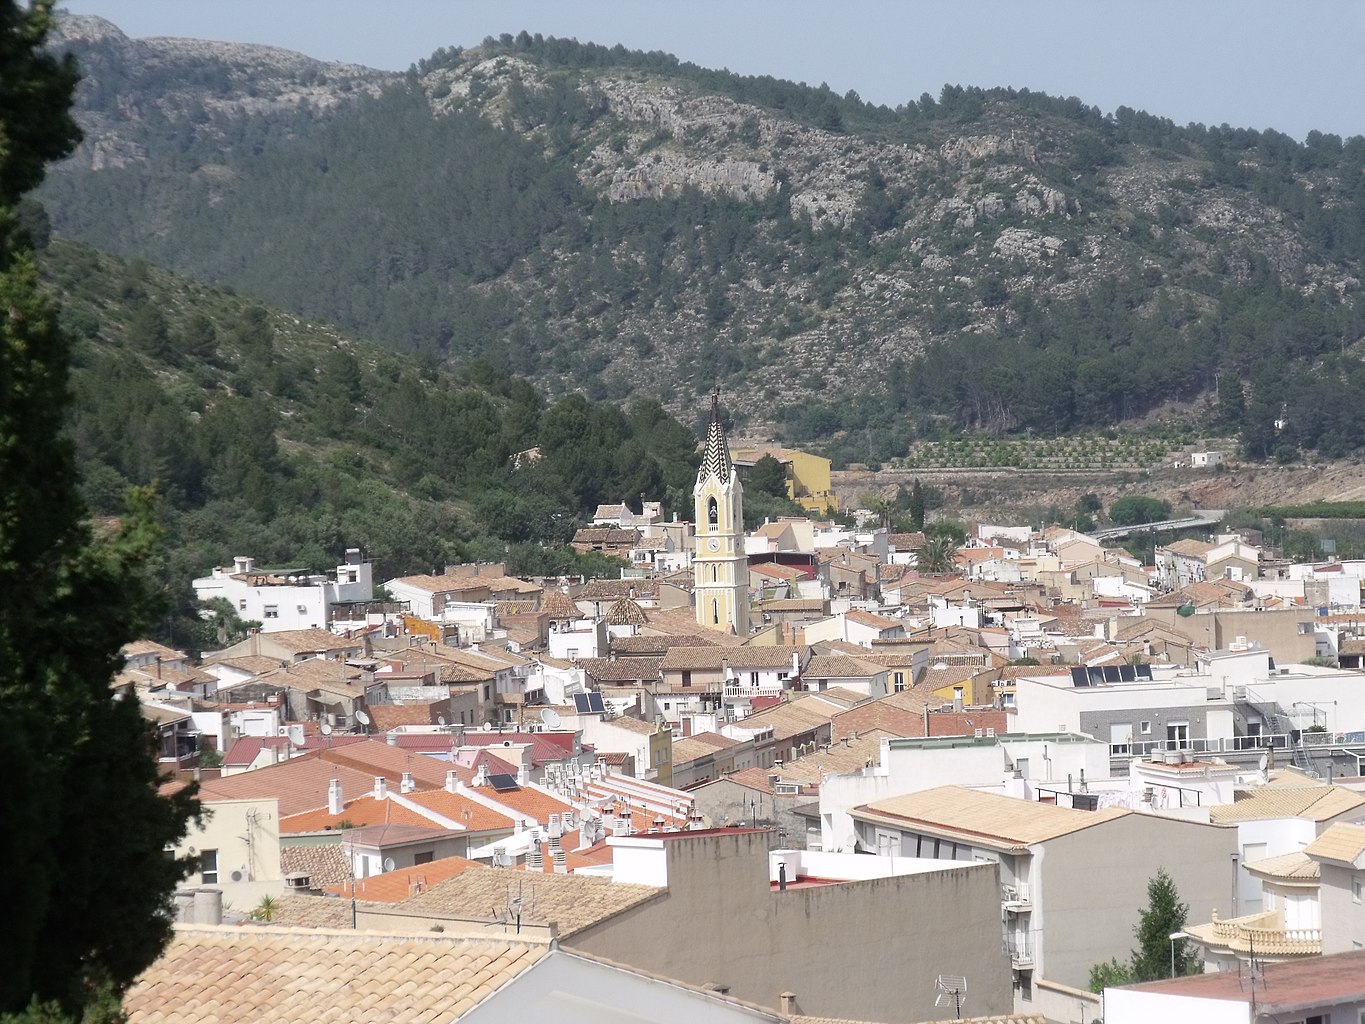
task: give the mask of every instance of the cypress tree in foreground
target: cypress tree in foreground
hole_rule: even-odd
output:
[[[19,198],[41,181],[46,164],[69,153],[81,136],[69,112],[77,75],[73,61],[55,58],[43,49],[51,23],[51,0],[0,0],[0,774],[0,904],[7,912],[0,952],[0,1012],[34,1020],[117,1018],[117,995],[159,954],[170,934],[170,895],[190,865],[165,853],[183,834],[197,806],[189,790],[168,798],[159,795],[154,733],[133,699],[115,699],[109,687],[123,644],[141,634],[156,613],[156,596],[140,569],[157,542],[149,494],[131,494],[129,514],[118,529],[97,539],[91,533],[78,495],[73,450],[62,434],[68,403],[69,340],[58,326],[55,307],[39,292],[32,244],[19,227]]]

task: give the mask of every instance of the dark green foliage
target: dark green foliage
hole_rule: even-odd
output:
[[[78,493],[73,446],[64,436],[71,343],[39,288],[33,254],[10,232],[18,193],[37,184],[44,164],[73,146],[76,136],[65,113],[74,80],[71,67],[42,56],[50,5],[22,8],[0,1],[0,304],[0,556],[0,757],[7,766],[8,782],[0,791],[0,863],[9,867],[0,880],[0,896],[8,910],[5,967],[0,973],[0,1013],[21,1013],[28,1019],[117,1019],[117,996],[155,959],[171,934],[170,895],[191,864],[165,854],[185,833],[187,820],[197,809],[192,786],[171,797],[160,797],[155,733],[134,697],[115,697],[110,687],[124,644],[148,630],[158,610],[157,586],[148,570],[160,540],[148,492],[133,492],[120,528],[94,538]]]
[[[1097,994],[1102,993],[1105,988],[1132,984],[1133,979],[1130,967],[1126,964],[1120,964],[1115,956],[1107,962],[1092,965],[1090,969],[1089,986],[1090,991]]]
[[[172,612],[157,622],[156,635],[194,650],[221,644],[220,629],[199,619],[187,581],[245,550],[264,561],[331,565],[347,545],[360,545],[382,576],[418,572],[471,556],[502,559],[510,546],[520,565],[618,573],[618,565],[582,559],[564,545],[596,503],[666,498],[669,508],[688,513],[697,460],[696,437],[654,401],[641,399],[624,410],[571,396],[546,409],[542,393],[487,360],[474,360],[456,375],[359,342],[339,342],[333,333],[145,267],[133,267],[59,240],[45,253],[44,273],[67,297],[68,311],[93,320],[94,334],[78,344],[70,432],[81,464],[85,498],[98,515],[122,515],[127,485],[156,483],[167,546],[158,577],[171,582]],[[162,358],[132,342],[127,325],[148,309],[178,311],[164,320],[171,350]],[[539,445],[544,457],[513,468],[511,455]]]
[[[1173,881],[1163,868],[1147,882],[1148,904],[1142,911],[1135,932],[1139,947],[1132,952],[1131,978],[1135,982],[1149,981],[1171,976],[1171,934],[1183,930],[1187,922],[1189,907],[1182,901]],[[1201,965],[1184,939],[1174,941],[1175,975],[1193,974]]]
[[[1147,905],[1139,912],[1139,920],[1133,931],[1139,943],[1127,963],[1120,963],[1116,958],[1091,966],[1089,987],[1092,992],[1101,992],[1104,988],[1172,977],[1172,966],[1177,977],[1202,971],[1202,962],[1185,939],[1170,940],[1170,936],[1183,930],[1187,922],[1189,906],[1181,901],[1173,881],[1163,867],[1147,883]]]
[[[1074,98],[954,85],[893,108],[866,103],[855,93],[700,68],[672,57],[526,34],[485,41],[477,60],[508,54],[539,65],[536,83],[511,73],[503,101],[486,96],[423,95],[418,75],[446,67],[467,71],[472,55],[440,49],[396,86],[333,108],[236,115],[150,103],[135,131],[148,160],[90,173],[73,166],[46,187],[56,229],[232,287],[401,349],[460,366],[479,358],[500,369],[583,390],[593,400],[628,397],[661,351],[694,383],[744,377],[791,356],[782,342],[810,331],[856,346],[874,329],[848,323],[851,296],[893,264],[920,259],[920,242],[967,264],[910,301],[903,311],[928,341],[924,353],[827,395],[828,366],[803,367],[808,390],[787,409],[765,410],[793,443],[818,442],[837,465],[885,462],[937,428],[1057,434],[1114,426],[1176,401],[1199,402],[1220,382],[1214,426],[1240,436],[1244,456],[1258,460],[1347,455],[1365,438],[1365,364],[1349,350],[1365,329],[1354,286],[1307,288],[1312,265],[1329,265],[1348,281],[1365,255],[1365,141],[1312,133],[1302,145],[1276,132],[1186,125],[1121,106],[1111,116]],[[925,217],[955,186],[938,171],[869,166],[849,224],[818,228],[789,208],[792,151],[779,139],[766,155],[782,188],[740,200],[683,189],[658,199],[615,203],[589,185],[599,145],[644,162],[672,140],[666,131],[642,145],[614,120],[592,76],[621,70],[664,78],[681,91],[714,91],[822,130],[932,149],[974,125],[1002,126],[1038,147],[1031,172],[1066,196],[1068,211],[1039,226],[1062,237],[1063,252],[1035,268],[988,259],[993,234],[1020,221],[1014,210],[964,231]],[[77,46],[102,71],[86,98],[90,110],[116,119],[119,101],[194,79],[216,97],[243,88],[226,66],[203,60],[167,68],[129,65],[99,41]],[[1283,270],[1251,245],[1198,224],[1199,204],[1212,200],[1269,207],[1305,254],[1302,266]],[[178,328],[168,308],[170,351],[205,358],[213,345],[245,363],[240,385],[279,393],[301,384],[272,361],[268,339]],[[1103,182],[1111,168],[1153,159],[1185,162],[1158,211],[1123,209]],[[1107,232],[1118,261],[1096,282],[1081,245]],[[769,145],[753,118],[732,135],[741,147]],[[569,486],[581,494],[611,482],[576,470]],[[154,325],[137,324],[133,343],[164,344]],[[1045,284],[1083,275],[1082,286],[1062,297]],[[643,468],[636,456],[613,471],[625,482]],[[339,398],[329,412],[333,422],[349,410]],[[429,473],[407,460],[414,483]]]
[[[1111,522],[1117,525],[1132,525],[1141,523],[1160,522],[1170,518],[1171,509],[1169,503],[1162,500],[1138,496],[1130,496],[1115,500],[1110,507],[1108,515]]]
[[[770,455],[765,455],[756,461],[748,476],[746,491],[746,497],[756,492],[777,497],[786,497],[787,491],[786,472],[781,462]]]
[[[936,533],[928,538],[918,553],[916,566],[920,571],[938,573],[951,572],[954,568],[954,559],[959,546],[958,542],[948,533]]]

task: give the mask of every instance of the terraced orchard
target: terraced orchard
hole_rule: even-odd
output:
[[[1097,435],[1059,438],[1023,438],[1005,439],[981,435],[915,443],[904,458],[893,462],[896,469],[974,469],[1007,468],[1035,470],[1134,470],[1149,469],[1173,460],[1176,453],[1192,444],[1193,437],[1132,435],[1112,438]]]

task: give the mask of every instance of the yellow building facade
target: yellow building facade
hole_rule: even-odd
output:
[[[828,509],[838,509],[838,500],[832,489],[830,460],[804,451],[771,446],[736,449],[733,454],[734,463],[742,469],[750,468],[764,456],[770,456],[782,464],[786,479],[787,497],[809,511],[820,513]]]

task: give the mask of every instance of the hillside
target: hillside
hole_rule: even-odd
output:
[[[1057,433],[1130,423],[1179,405],[1240,435],[1249,456],[1344,455],[1363,437],[1359,261],[1365,252],[1365,140],[1188,127],[1124,108],[1108,118],[1079,102],[1025,92],[952,88],[889,111],[819,89],[698,69],[669,58],[522,35],[437,53],[403,77],[313,61],[278,50],[172,40],[130,41],[99,19],[69,18],[64,33],[89,74],[79,105],[89,139],[43,192],[56,230],[118,253],[146,258],[403,350],[459,365],[480,358],[560,392],[579,389],[594,398],[652,397],[683,414],[719,379],[737,423],[751,431],[825,446],[838,461],[902,455],[910,440],[960,429]]]
[[[616,568],[562,546],[598,504],[655,494],[686,510],[696,463],[696,436],[647,399],[622,408],[569,396],[550,404],[541,392],[481,361],[453,373],[231,294],[198,285],[144,263],[126,263],[79,244],[55,240],[42,252],[44,278],[61,301],[64,325],[76,338],[71,429],[89,509],[97,516],[117,516],[128,485],[156,485],[167,542],[163,574],[182,618],[167,634],[182,643],[190,608],[188,581],[238,554],[253,554],[264,564],[330,566],[346,546],[361,546],[381,579],[462,560],[505,560],[523,572],[608,571]],[[517,464],[510,456],[535,446],[543,457]]]

